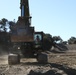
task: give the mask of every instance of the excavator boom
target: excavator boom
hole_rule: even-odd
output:
[[[20,5],[21,11],[21,17],[30,17],[29,9],[29,5],[28,0],[21,0],[21,7]]]

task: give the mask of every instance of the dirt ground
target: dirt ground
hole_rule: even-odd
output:
[[[76,50],[70,50],[64,53],[51,53],[50,51],[48,61],[50,63],[44,64],[39,64],[36,59],[30,59],[32,58],[29,59],[25,58],[21,58],[20,63],[21,64],[13,65],[8,65],[8,55],[5,54],[0,56],[0,75],[76,75]]]

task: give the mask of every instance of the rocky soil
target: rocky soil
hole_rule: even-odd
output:
[[[30,59],[25,58],[21,58],[20,63],[21,64],[13,65],[8,65],[8,55],[5,54],[0,56],[0,75],[76,75],[76,50],[68,50],[70,51],[66,51],[65,53],[59,53],[51,52],[47,52],[49,56],[48,61],[50,63],[45,64],[41,64],[36,61],[36,59],[28,58]]]
[[[0,49],[0,75],[76,75],[76,45],[70,45],[72,46],[67,45],[65,48],[67,49],[64,51],[60,51],[56,49],[54,49],[51,51],[47,51],[46,54],[47,52],[49,57],[48,58],[48,63],[46,64],[38,63],[36,59],[32,58],[27,59],[29,58],[21,58],[20,63],[21,64],[13,65],[9,65],[8,62],[8,52],[9,54],[7,47],[1,46]],[[63,45],[62,47],[64,47]]]

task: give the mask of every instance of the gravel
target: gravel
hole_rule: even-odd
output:
[[[32,59],[26,58],[28,59],[24,58],[21,58],[20,63],[21,64],[13,65],[8,65],[8,55],[1,55],[0,58],[0,75],[76,75],[76,59],[75,61],[76,57],[76,53],[74,52],[75,53],[69,52],[71,53],[58,54],[60,53],[56,54],[58,53],[51,53],[49,57],[49,63],[47,64],[41,64],[37,63],[36,59]]]

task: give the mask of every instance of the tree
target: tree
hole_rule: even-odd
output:
[[[68,42],[66,41],[61,42],[66,45]]]
[[[8,20],[4,18],[0,20],[0,31],[6,32],[7,30],[6,26],[6,22],[8,22]]]
[[[68,44],[76,44],[76,37],[72,37],[68,40]]]
[[[11,30],[12,30],[12,29],[15,24],[15,22],[13,21],[8,21],[8,20],[4,18],[0,20],[0,31],[2,32],[9,32]],[[8,31],[8,30],[9,30],[9,31]]]
[[[54,42],[58,43],[56,42],[62,43],[63,40],[62,39],[60,36],[53,36],[53,37]]]
[[[4,18],[0,20],[0,43],[3,44],[1,43],[6,44],[7,44],[9,40],[10,32],[9,34],[10,31],[8,30],[11,30],[13,25],[16,24],[12,21],[8,21],[8,20]]]
[[[11,31],[13,27],[16,23],[12,21],[9,21],[9,24],[10,26],[9,27]]]
[[[43,39],[43,50],[50,50],[53,44],[53,42],[52,35],[48,34],[44,34]]]

